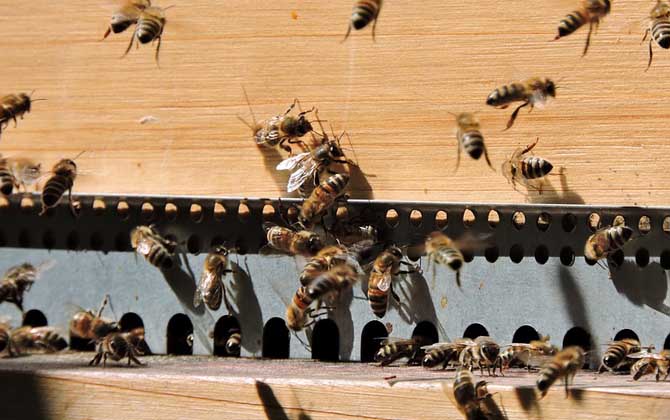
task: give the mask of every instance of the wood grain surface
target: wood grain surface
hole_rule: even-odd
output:
[[[119,60],[131,35],[130,31],[99,42],[117,2],[75,0],[18,2],[0,1],[0,51],[3,69],[0,91],[8,93],[36,90],[35,96],[49,100],[35,103],[32,113],[2,134],[0,152],[10,156],[30,156],[50,167],[57,159],[87,151],[78,161],[83,174],[74,188],[79,192],[253,196],[284,196],[287,175],[273,170],[284,154],[259,150],[252,141],[250,130],[235,117],[250,118],[241,86],[245,86],[258,119],[282,113],[296,96],[305,108],[315,106],[336,130],[348,130],[363,173],[354,181],[351,196],[385,199],[480,202],[526,202],[650,205],[666,205],[670,196],[670,176],[666,162],[670,150],[668,98],[670,53],[655,46],[656,56],[651,71],[645,72],[648,45],[640,43],[653,0],[613,1],[612,12],[600,26],[587,57],[581,58],[587,28],[553,43],[559,20],[578,5],[578,0],[386,1],[377,28],[377,42],[373,44],[369,28],[356,33],[342,44],[353,1],[293,0],[155,1],[159,6],[177,5],[168,11],[159,69],[153,61],[153,49],[145,45]],[[523,111],[513,129],[502,132],[510,112],[485,106],[486,96],[496,87],[532,76],[553,77],[559,85],[557,100],[529,114]],[[552,184],[542,196],[517,194],[500,174],[499,165],[518,146],[541,138],[535,152],[565,170],[565,175],[551,177]],[[464,158],[459,171],[454,173],[457,146],[452,112],[477,111],[497,173],[490,171],[483,162]],[[160,121],[142,125],[139,119],[152,115]]]
[[[394,367],[381,368],[358,364],[328,364],[305,361],[280,361],[237,359],[219,359],[212,357],[145,357],[146,366],[130,368],[114,363],[104,369],[87,367],[90,354],[36,356],[0,361],[0,380],[13,384],[0,394],[4,420],[31,418],[39,420],[131,418],[139,420],[172,419],[299,419],[394,419],[399,420],[463,418],[448,395],[455,372],[433,372],[418,368]],[[559,383],[543,400],[538,400],[532,387],[537,375],[511,370],[506,377],[486,378],[497,405],[505,411],[509,419],[549,420],[575,418],[582,420],[641,419],[667,419],[670,414],[670,387],[650,380],[632,382],[628,376],[587,373],[579,374],[568,399]],[[433,379],[429,381],[407,381],[390,386],[384,377],[395,376],[399,379]]]

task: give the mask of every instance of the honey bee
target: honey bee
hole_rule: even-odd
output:
[[[175,262],[174,260],[177,243],[163,237],[157,232],[153,226],[140,225],[133,229],[130,234],[130,239],[132,247],[150,263],[160,269],[171,269]]]
[[[11,331],[9,337],[9,355],[13,357],[23,354],[36,353],[52,353],[60,351],[67,347],[67,343],[63,337],[59,334],[55,328],[51,327],[38,327],[24,326]]]
[[[330,269],[336,262],[341,262],[348,252],[347,248],[341,245],[331,245],[321,249],[316,255],[308,260],[302,270],[299,278],[301,285],[306,286],[308,285],[319,276]]]
[[[651,32],[651,36],[649,42],[649,56],[648,65],[645,71],[648,71],[652,63],[653,55],[652,42],[664,49],[670,49],[670,1],[666,0],[657,0],[657,4],[653,8],[650,13],[650,21],[649,26],[646,30],[642,41],[644,42]]]
[[[199,307],[203,301],[209,309],[215,311],[219,309],[224,299],[227,307],[230,308],[227,298],[225,286],[223,282],[223,277],[227,273],[231,273],[234,271],[227,268],[229,250],[222,246],[216,246],[207,256],[204,261],[203,270],[201,277],[194,295],[194,307]]]
[[[654,353],[644,352],[629,354],[628,357],[634,359],[638,359],[631,368],[631,373],[635,381],[649,374],[655,374],[656,380],[657,382],[661,380],[662,375],[665,382],[670,373],[670,350],[663,350],[658,354]]]
[[[290,144],[300,144],[302,148],[306,147],[304,143],[300,138],[313,131],[312,123],[307,119],[306,115],[315,111],[315,107],[307,111],[302,111],[296,116],[289,115],[299,102],[297,98],[282,115],[277,115],[269,119],[260,121],[257,120],[251,107],[246,90],[244,90],[245,97],[247,101],[253,122],[252,125],[238,115],[238,119],[246,125],[252,130],[256,145],[262,147],[268,147],[272,148],[278,146],[287,152],[292,156],[293,152]]]
[[[318,300],[322,300],[335,297],[344,290],[349,288],[358,281],[361,272],[360,267],[349,263],[337,264],[326,272],[320,275],[306,286],[306,291],[309,298],[313,301]]]
[[[304,227],[308,227],[312,226],[316,219],[324,215],[327,210],[331,208],[339,197],[343,195],[350,179],[349,174],[339,173],[331,176],[322,182],[313,190],[311,194],[303,203],[300,209],[300,213],[297,221]]]
[[[337,221],[329,231],[337,240],[341,245],[349,246],[366,241],[370,241],[374,243],[378,243],[379,231],[374,225],[361,225],[339,221]]]
[[[592,261],[596,261],[607,258],[613,253],[621,248],[632,239],[633,233],[632,229],[624,225],[610,226],[599,229],[587,239],[584,250],[584,254],[587,259]]]
[[[0,156],[0,191],[4,195],[8,196],[12,194],[15,188],[27,192],[29,186],[36,184],[41,176],[41,164],[37,164],[25,158],[5,158]]]
[[[423,352],[422,347],[427,343],[427,339],[421,336],[415,336],[409,339],[388,338],[383,340],[380,348],[376,354],[374,359],[382,366],[386,366],[402,358],[408,358],[408,364],[418,364],[423,357]]]
[[[15,128],[17,125],[17,117],[23,119],[24,115],[31,111],[32,103],[33,102],[47,99],[30,99],[34,91],[30,95],[23,93],[6,95],[0,98],[0,135],[2,130],[8,126],[10,120],[14,120]]]
[[[624,339],[615,341],[609,343],[607,349],[604,354],[599,369],[599,374],[606,370],[612,371],[630,368],[630,367],[634,362],[628,356],[632,354],[641,352],[642,349],[639,341],[635,339]]]
[[[542,398],[546,395],[549,389],[557,380],[562,378],[565,386],[566,396],[569,395],[568,391],[569,383],[584,364],[585,358],[585,354],[582,348],[577,346],[570,346],[557,353],[546,365],[541,368],[538,378],[536,382],[537,386]]]
[[[456,135],[459,143],[457,149],[458,150],[456,169],[460,166],[461,148],[473,159],[478,160],[483,154],[489,167],[495,171],[490,161],[483,137],[480,130],[480,123],[472,113],[463,113],[456,115],[457,126],[458,126]]]
[[[306,230],[294,230],[290,228],[269,224],[265,224],[267,242],[268,246],[273,249],[289,255],[300,255],[308,257],[314,255],[320,251],[324,245],[319,235],[314,232]]]
[[[8,323],[4,321],[0,321],[0,353],[4,353],[5,349],[9,349],[10,343],[10,339],[11,327]]]
[[[520,106],[515,109],[507,123],[506,130],[512,127],[521,109],[530,105],[531,110],[536,106],[540,107],[544,105],[549,97],[556,97],[556,86],[552,80],[547,78],[532,78],[520,83],[518,82],[498,88],[489,94],[487,98],[486,104],[492,106],[503,109],[507,108],[512,102],[523,102]]]
[[[521,367],[525,367],[530,371],[532,366],[531,359],[535,357],[541,357],[555,354],[558,349],[549,342],[550,336],[544,336],[537,340],[533,340],[528,343],[513,343],[505,347],[499,354],[497,364],[501,374],[507,369],[514,365]]]
[[[480,381],[475,384],[473,374],[468,370],[464,369],[460,369],[456,375],[453,386],[453,396],[457,407],[467,420],[487,420],[489,419],[482,410],[480,402],[481,398],[480,395],[484,395],[486,382]]]
[[[24,294],[30,290],[33,284],[43,272],[47,270],[53,266],[54,261],[48,261],[41,264],[36,267],[29,263],[24,263],[20,265],[9,268],[5,273],[0,284],[0,303],[5,302],[14,303],[22,313],[24,311],[23,304]]]
[[[422,348],[425,352],[425,355],[422,361],[422,366],[426,368],[432,368],[442,363],[442,370],[446,369],[449,364],[458,362],[460,359],[460,355],[465,348],[472,343],[472,340],[463,338],[464,339],[458,339],[453,342],[442,342],[433,344]]]
[[[241,334],[239,330],[231,333],[226,342],[225,346],[227,353],[233,356],[239,356],[241,349]]]
[[[462,251],[479,247],[486,241],[482,238],[478,239],[470,236],[465,236],[457,240],[453,240],[441,231],[436,231],[429,234],[425,242],[425,249],[428,255],[430,261],[446,266],[456,272],[456,284],[461,288],[460,271],[464,263],[464,257]]]
[[[138,341],[138,337],[128,332],[123,333],[119,332],[112,332],[96,342],[96,353],[94,357],[89,363],[89,365],[99,365],[101,361],[105,367],[108,357],[112,360],[119,361],[127,357],[129,366],[132,362],[138,365],[143,365],[137,358],[139,354],[134,344]]]
[[[123,32],[132,25],[137,23],[142,11],[151,6],[151,0],[127,0],[119,9],[112,14],[109,26],[104,35],[103,40],[107,38],[112,33],[117,34]]]
[[[401,300],[393,290],[393,277],[402,274],[407,274],[414,273],[418,271],[414,265],[402,260],[403,256],[402,251],[397,246],[391,246],[381,253],[376,259],[370,274],[368,284],[368,298],[372,311],[377,317],[382,318],[386,313],[389,302],[389,295],[390,293],[397,302]],[[401,263],[414,268],[407,271],[401,271],[400,267]]]
[[[357,0],[354,6],[348,29],[346,34],[342,42],[344,42],[350,35],[352,28],[356,30],[361,30],[371,23],[372,23],[372,34],[373,42],[375,39],[375,32],[377,21],[382,5],[382,0]]]
[[[137,327],[125,332],[127,339],[131,345],[135,350],[136,354],[143,355],[150,353],[148,345],[145,340],[145,331],[143,327]]]
[[[485,366],[489,376],[495,376],[498,356],[500,352],[500,347],[491,337],[485,336],[481,336],[466,344],[459,356],[459,361],[462,367],[467,368],[472,371],[475,366],[479,367],[483,376]],[[493,367],[493,372],[491,372],[491,367]]]
[[[307,322],[308,318],[315,319],[317,315],[315,314],[314,309],[310,307],[313,300],[308,294],[306,286],[300,286],[297,290],[287,308],[286,313],[286,320],[289,328],[294,331],[300,331],[312,323]]]
[[[582,0],[582,4],[581,8],[567,15],[560,23],[558,27],[558,33],[554,40],[570,35],[586,23],[589,23],[589,30],[582,56],[586,55],[589,47],[592,33],[595,25],[596,32],[600,22],[610,11],[611,7],[610,0]]]
[[[542,192],[543,178],[551,173],[553,165],[545,159],[536,156],[524,157],[525,154],[529,152],[535,147],[539,140],[538,138],[535,142],[524,148],[517,148],[513,153],[510,158],[502,164],[501,170],[508,182],[512,184],[516,191],[516,182],[523,184],[529,189],[537,190],[540,195]]]
[[[42,189],[41,198],[42,208],[40,216],[45,214],[49,208],[53,208],[58,205],[67,190],[71,213],[76,216],[77,212],[72,201],[72,190],[74,182],[77,176],[77,166],[74,159],[62,159],[53,166],[50,177],[46,181]],[[81,152],[75,159],[82,155],[85,152]]]
[[[108,294],[103,300],[96,314],[89,310],[81,310],[74,314],[70,322],[69,327],[71,336],[94,341],[104,337],[110,333],[120,330],[118,324],[113,320],[102,318],[102,313],[109,301]]]
[[[135,41],[142,44],[146,44],[152,42],[157,41],[157,45],[155,55],[155,60],[158,65],[159,61],[159,54],[163,32],[167,21],[165,15],[165,11],[172,6],[166,8],[154,7],[148,7],[140,8],[139,16],[136,21],[136,27],[129,44],[123,56],[124,57],[129,53]]]
[[[16,178],[10,168],[8,159],[0,156],[0,191],[3,195],[8,196],[12,194],[15,187],[18,188],[18,182]]]

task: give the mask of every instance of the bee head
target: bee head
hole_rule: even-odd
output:
[[[299,138],[314,130],[310,122],[305,116],[304,114],[300,114],[297,120],[295,120],[295,124],[294,131]]]
[[[604,0],[605,8],[605,13],[607,14],[609,13],[611,9],[611,5],[610,0]]]
[[[240,346],[238,341],[234,340],[228,340],[226,344],[226,350],[228,354],[235,354],[239,353],[240,349]]]
[[[547,79],[546,86],[545,88],[547,96],[555,97],[556,95],[556,88],[555,83],[551,80]]]
[[[324,247],[324,245],[320,237],[316,234],[314,234],[309,236],[307,247],[310,253],[315,254],[319,251]]]
[[[488,360],[492,361],[497,359],[500,350],[498,346],[495,346],[492,345],[488,346],[483,346],[482,351]]]
[[[218,245],[213,248],[212,253],[224,256],[228,256],[229,252],[228,248],[222,245]]]
[[[338,143],[334,141],[330,143],[329,148],[329,153],[332,157],[337,158],[339,158],[344,157],[344,153],[342,149]]]

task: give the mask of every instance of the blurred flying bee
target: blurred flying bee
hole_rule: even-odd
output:
[[[175,262],[174,259],[177,246],[176,242],[167,239],[163,237],[157,232],[153,226],[140,225],[133,229],[130,234],[130,241],[132,246],[138,254],[142,255],[149,263],[160,269],[171,269]]]
[[[338,221],[327,231],[336,238],[339,243],[346,246],[350,246],[365,241],[371,241],[375,243],[378,241],[379,233],[377,228],[372,225],[360,225],[353,223],[341,221]]]
[[[488,241],[486,237],[477,238],[469,235],[464,236],[456,240],[453,240],[441,231],[435,231],[428,235],[424,244],[426,252],[430,261],[446,266],[456,272],[456,284],[461,288],[460,271],[464,263],[464,258],[463,251],[470,250],[480,247]]]
[[[134,344],[138,338],[131,333],[112,332],[96,342],[96,353],[94,357],[89,363],[89,365],[99,365],[101,361],[105,367],[108,358],[115,361],[119,361],[127,357],[129,366],[132,362],[138,365],[143,365],[137,358],[139,354]]]
[[[54,261],[48,261],[41,264],[36,267],[29,263],[24,263],[20,265],[9,268],[5,273],[0,284],[0,303],[5,302],[14,303],[22,313],[23,311],[23,304],[24,294],[28,292],[34,283],[42,273],[53,266]]]
[[[656,380],[657,382],[661,380],[662,375],[665,382],[670,373],[670,350],[664,350],[659,353],[641,352],[627,355],[629,358],[638,359],[631,368],[631,373],[635,381],[649,374],[655,374]]]
[[[255,143],[259,146],[272,148],[278,146],[289,153],[289,157],[293,155],[292,149],[290,144],[300,144],[304,149],[305,145],[300,138],[313,131],[312,123],[305,117],[308,114],[315,111],[315,107],[307,111],[300,112],[297,117],[289,115],[299,102],[297,97],[292,104],[282,115],[277,115],[269,119],[260,121],[256,119],[247,94],[243,88],[252,119],[252,125],[238,115],[238,119],[250,128],[253,133]]]
[[[441,362],[443,370],[447,368],[450,363],[459,363],[461,353],[464,349],[473,343],[471,339],[461,338],[463,339],[457,339],[453,342],[445,342],[435,343],[428,346],[424,346],[425,355],[422,362],[422,366],[426,368],[432,368],[439,365]]]
[[[103,318],[102,314],[109,301],[109,294],[104,298],[96,314],[89,310],[80,310],[73,315],[69,325],[70,335],[79,338],[95,341],[104,337],[110,333],[120,330],[118,324],[112,320]]]
[[[302,270],[299,278],[301,285],[306,286],[308,285],[319,276],[327,271],[332,267],[334,262],[341,262],[343,258],[347,255],[348,251],[346,247],[341,245],[331,245],[321,249],[314,257],[310,258],[304,266]]]
[[[275,250],[290,255],[300,255],[308,257],[317,254],[324,246],[320,236],[314,232],[306,230],[296,230],[289,228],[271,224],[265,224],[264,227],[266,232],[267,246]]]
[[[72,201],[72,190],[74,182],[77,176],[77,165],[73,159],[65,158],[56,163],[53,167],[49,176],[42,189],[41,197],[42,209],[40,215],[44,215],[48,209],[53,208],[58,205],[67,190],[70,209],[73,215],[77,216],[77,212]],[[85,152],[82,152],[74,158],[76,159]]]
[[[453,387],[453,398],[459,411],[464,415],[467,420],[493,420],[504,419],[505,417],[497,406],[488,392],[485,381],[480,381],[475,384],[474,378],[471,372],[465,369],[461,369],[457,372]]]
[[[323,315],[323,313],[317,313],[315,309],[310,306],[314,300],[308,295],[306,286],[299,286],[291,301],[287,306],[286,315],[286,321],[289,328],[294,331],[299,331],[309,326],[314,323],[317,317]]]
[[[530,343],[514,343],[504,346],[504,349],[499,353],[497,364],[501,374],[507,369],[512,366],[525,367],[530,371],[533,365],[532,360],[539,357],[554,355],[558,349],[549,342],[550,336],[544,336],[537,340],[531,340]]]
[[[610,226],[599,229],[587,239],[584,250],[584,254],[587,260],[596,261],[607,258],[616,251],[623,248],[625,244],[631,240],[633,235],[633,230],[625,225]]]
[[[559,24],[558,29],[558,33],[554,40],[570,35],[586,23],[589,23],[589,30],[582,56],[586,55],[589,47],[592,33],[595,25],[596,33],[600,22],[610,11],[611,7],[610,0],[582,0],[582,4],[581,8],[567,15]]]
[[[540,392],[542,398],[546,395],[550,387],[559,379],[563,379],[566,395],[569,396],[568,389],[569,385],[578,371],[583,367],[585,359],[585,354],[581,347],[575,346],[570,346],[557,353],[550,361],[541,368],[537,381],[536,380],[537,387]]]
[[[220,308],[222,301],[225,301],[226,307],[230,309],[230,304],[228,303],[227,294],[223,279],[226,273],[232,273],[233,270],[228,269],[228,258],[229,250],[222,246],[217,246],[206,256],[203,266],[203,270],[194,297],[193,303],[196,308],[200,306],[203,301],[210,310],[216,311]]]
[[[535,106],[542,107],[546,103],[548,98],[556,96],[556,86],[552,80],[547,78],[531,78],[522,83],[517,82],[498,88],[489,94],[487,98],[486,104],[492,106],[502,109],[507,108],[512,102],[523,102],[520,106],[515,109],[507,123],[506,130],[512,127],[521,109],[530,105],[531,112]]]
[[[496,369],[498,356],[500,352],[500,347],[491,337],[485,336],[480,336],[471,342],[467,343],[459,357],[459,361],[462,367],[472,371],[475,367],[479,367],[483,376],[485,366],[489,376],[494,375]],[[491,372],[491,367],[493,367],[493,372]]]
[[[28,192],[28,186],[35,185],[41,176],[41,164],[37,164],[26,158],[6,158],[0,156],[0,191],[3,195],[10,196],[16,187],[19,192],[22,188],[24,192]]]
[[[52,353],[60,351],[67,347],[67,341],[52,327],[38,327],[24,326],[11,331],[9,337],[9,355],[14,356],[32,353]]]
[[[315,188],[307,199],[303,203],[300,209],[300,213],[298,217],[298,221],[302,226],[307,228],[313,225],[318,218],[324,215],[326,211],[332,207],[340,196],[342,196],[349,182],[350,178],[348,174],[340,173],[331,176],[323,181]]]
[[[649,69],[652,63],[653,55],[652,42],[664,49],[670,49],[670,1],[666,0],[657,0],[657,4],[653,8],[650,13],[650,19],[649,26],[646,30],[642,41],[644,42],[651,32],[651,36],[649,42],[649,56],[648,65],[645,71]]]
[[[517,182],[525,186],[529,189],[537,190],[540,195],[542,191],[543,178],[551,173],[553,165],[545,159],[533,156],[527,157],[523,156],[528,153],[535,147],[539,140],[537,138],[536,141],[525,148],[517,148],[510,157],[501,165],[501,170],[508,182],[512,184],[515,190]]]
[[[397,246],[391,246],[381,253],[375,260],[369,277],[367,293],[372,311],[377,317],[382,318],[386,313],[389,302],[389,295],[390,293],[397,302],[401,300],[393,290],[393,278],[398,275],[418,272],[418,269],[412,264],[402,260],[403,256],[402,251]],[[404,272],[400,270],[400,264],[402,264],[413,268]]]
[[[483,154],[489,167],[495,171],[490,161],[483,137],[480,130],[480,123],[472,113],[463,113],[455,115],[458,127],[456,135],[459,143],[457,147],[457,156],[456,171],[460,165],[461,151],[461,147],[473,159],[478,160]]]
[[[386,366],[402,358],[408,359],[408,364],[419,364],[424,354],[422,347],[429,343],[426,337],[419,336],[415,336],[409,339],[387,338],[381,342],[381,346],[375,356],[375,361],[382,366]]]
[[[354,6],[347,32],[342,43],[348,38],[351,32],[352,28],[356,30],[361,30],[371,23],[372,23],[372,34],[373,42],[375,39],[375,32],[377,21],[382,5],[382,0],[357,0]]]
[[[159,54],[163,32],[167,21],[165,15],[165,11],[173,6],[164,8],[156,7],[148,7],[140,8],[139,16],[136,21],[136,27],[129,44],[123,56],[124,58],[131,49],[135,41],[139,44],[146,44],[152,42],[157,41],[157,45],[155,55],[155,60],[158,65],[159,61]]]
[[[306,292],[309,298],[313,301],[319,300],[320,301],[333,299],[338,296],[341,292],[350,288],[358,281],[362,271],[359,266],[349,263],[337,264],[326,272],[320,275],[306,286]]]
[[[151,6],[151,0],[126,0],[126,2],[116,11],[112,15],[109,26],[104,35],[103,40],[107,38],[112,33],[117,34],[123,32],[131,26],[137,23],[142,11]]]
[[[607,348],[603,356],[598,372],[601,373],[606,370],[612,371],[629,369],[634,362],[634,360],[627,357],[631,354],[642,352],[642,348],[638,339],[632,339],[628,338],[625,339],[614,341],[607,344]]]
[[[9,121],[13,120],[16,128],[17,125],[17,117],[23,119],[24,115],[31,111],[32,102],[38,101],[47,99],[30,99],[34,91],[29,95],[25,93],[4,95],[0,100],[0,134],[9,125]]]

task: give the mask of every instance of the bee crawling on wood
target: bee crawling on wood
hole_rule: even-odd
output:
[[[37,353],[52,353],[60,351],[67,347],[67,342],[58,332],[56,328],[45,326],[41,327],[23,326],[9,331],[9,339],[7,346],[9,354],[12,357],[24,354]]]
[[[646,30],[642,41],[644,42],[651,32],[651,36],[649,42],[649,56],[648,65],[645,71],[648,71],[652,63],[653,55],[652,43],[656,43],[661,48],[666,49],[670,49],[670,1],[666,0],[657,0],[657,3],[650,13],[649,26]]]
[[[456,118],[458,128],[456,134],[458,142],[457,151],[457,161],[455,170],[457,170],[460,164],[461,152],[461,147],[473,160],[478,160],[483,155],[489,167],[495,171],[492,165],[484,142],[484,138],[480,130],[480,124],[474,114],[470,113],[461,113],[457,115],[453,114]]]
[[[637,381],[644,376],[651,374],[654,374],[657,382],[661,380],[665,381],[670,374],[670,350],[664,350],[659,353],[651,353],[646,351],[630,354],[628,356],[629,358],[637,360],[631,368],[631,373],[633,377],[633,380]]]
[[[159,61],[159,55],[163,33],[167,22],[165,11],[174,6],[170,6],[165,8],[155,7],[147,7],[140,10],[139,16],[136,22],[136,27],[127,49],[122,57],[125,57],[131,49],[136,40],[138,44],[146,44],[152,42],[157,41],[157,45],[155,53],[155,60],[158,65]]]
[[[430,342],[426,337],[419,336],[415,336],[409,339],[393,338],[386,338],[382,339],[381,346],[375,356],[375,360],[381,367],[386,366],[402,358],[408,359],[408,364],[413,365],[419,365],[424,355],[422,348]]]
[[[535,106],[542,107],[547,102],[548,98],[555,98],[557,85],[551,79],[534,77],[523,82],[518,82],[498,88],[489,94],[486,101],[487,105],[502,109],[506,109],[512,102],[524,102],[514,110],[509,119],[505,130],[512,127],[517,117],[520,110],[529,105],[531,112]]]
[[[462,367],[472,371],[475,367],[479,367],[483,376],[485,366],[490,377],[495,375],[498,356],[500,352],[500,347],[491,337],[485,336],[480,336],[470,342],[468,342],[459,356],[459,361]]]
[[[42,189],[41,198],[42,209],[39,215],[44,215],[48,210],[57,206],[60,202],[67,190],[70,209],[73,215],[77,218],[78,212],[74,205],[72,198],[72,189],[78,174],[77,165],[74,160],[78,158],[85,152],[83,151],[73,159],[66,158],[59,161],[54,165]]]
[[[107,335],[96,343],[96,353],[94,357],[89,363],[89,365],[99,365],[101,361],[105,367],[108,357],[115,361],[119,361],[127,357],[129,366],[131,362],[141,366],[142,364],[137,358],[139,354],[136,346],[140,338],[136,335],[137,331],[130,332],[114,332]],[[143,334],[143,328],[142,328],[140,333]]]
[[[589,30],[582,56],[586,55],[590,45],[591,35],[595,26],[596,33],[601,20],[610,13],[611,7],[610,0],[582,0],[582,4],[579,9],[567,15],[560,23],[558,27],[558,33],[554,40],[567,36],[573,33],[582,26],[587,23],[589,24]]]
[[[117,322],[102,317],[102,313],[109,302],[109,294],[104,298],[96,314],[89,310],[82,309],[75,313],[69,323],[70,335],[75,337],[89,340],[94,342],[113,332],[119,331],[119,326]]]
[[[423,348],[425,355],[422,361],[422,366],[426,368],[433,368],[441,364],[443,370],[447,368],[449,364],[461,364],[459,363],[461,353],[470,345],[474,344],[471,339],[461,338],[462,339],[457,339],[452,342],[440,342],[425,346]]]
[[[539,141],[539,137],[535,142],[523,148],[517,148],[510,157],[502,164],[501,169],[502,173],[516,191],[516,184],[519,183],[530,189],[538,191],[538,195],[542,193],[542,187],[544,182],[544,178],[551,173],[553,166],[549,161],[541,157],[531,156],[525,157],[526,154],[533,150]]]
[[[383,2],[382,0],[357,0],[355,3],[347,32],[342,42],[344,42],[350,35],[352,28],[356,30],[360,30],[372,23],[372,34],[373,42],[375,39],[375,32],[377,21]]]
[[[626,339],[613,341],[607,344],[607,348],[602,358],[601,364],[597,373],[601,373],[607,370],[611,372],[618,370],[629,370],[636,360],[629,356],[633,354],[639,354],[642,350],[640,343],[637,339],[626,338]]]

